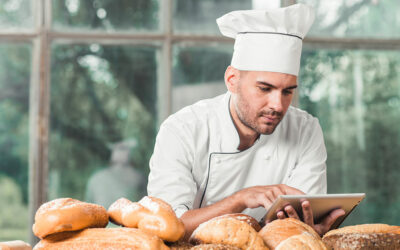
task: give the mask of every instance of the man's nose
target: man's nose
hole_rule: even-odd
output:
[[[277,91],[271,95],[270,102],[269,104],[270,108],[276,112],[281,112],[283,111],[282,98],[283,97],[281,93]]]

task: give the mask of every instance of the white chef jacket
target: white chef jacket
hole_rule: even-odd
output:
[[[271,135],[261,135],[251,147],[242,151],[238,151],[239,136],[230,114],[229,107],[230,93],[210,99],[200,101],[177,112],[166,119],[161,126],[157,136],[154,151],[150,161],[150,171],[148,185],[148,195],[158,197],[171,204],[178,217],[188,210],[203,207],[214,203],[244,188],[259,185],[285,184],[298,189],[308,194],[325,194],[327,189],[326,174],[326,160],[327,156],[321,128],[317,119],[304,111],[290,106],[282,121]],[[242,212],[260,220],[266,212],[264,207],[253,209],[247,209]]]

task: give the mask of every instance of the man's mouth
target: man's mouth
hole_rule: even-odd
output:
[[[273,116],[264,115],[262,116],[263,120],[264,120],[268,123],[277,123],[275,122],[279,121],[279,117]]]

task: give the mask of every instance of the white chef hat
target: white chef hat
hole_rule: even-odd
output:
[[[265,10],[255,10],[233,11],[217,19],[217,23],[222,34],[235,39],[234,50],[231,65],[239,70],[256,71],[265,71],[285,73],[298,76],[299,71],[302,46],[302,40],[310,28],[314,20],[315,16],[313,9],[309,6],[304,4],[297,4],[284,8]]]

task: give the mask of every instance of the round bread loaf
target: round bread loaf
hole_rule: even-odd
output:
[[[332,249],[400,249],[400,227],[383,224],[364,224],[362,225],[349,226],[338,229],[332,230],[325,234],[323,238],[323,242]]]
[[[196,246],[195,246],[190,249],[193,250],[240,250],[240,248],[233,246],[229,245],[217,244],[201,244]]]
[[[108,217],[106,209],[99,205],[82,202],[81,201],[69,198],[60,198],[48,202],[41,205],[37,211],[35,217],[35,223],[32,228],[35,235],[40,238],[43,238],[51,234],[68,231],[74,231],[92,227],[105,227],[108,223]]]
[[[298,249],[305,250],[328,250],[322,241],[322,240],[318,239],[311,235],[307,233],[302,233],[304,234],[295,235],[288,238],[280,243],[275,249],[276,250],[294,250]]]
[[[269,248],[274,249],[283,241],[292,236],[307,233],[315,238],[319,240],[321,239],[319,235],[315,232],[315,230],[308,225],[298,220],[291,218],[287,218],[285,219],[281,219],[275,220],[269,223],[260,230],[259,235],[263,238],[264,242]]]
[[[40,241],[34,248],[34,250],[40,250],[44,249],[49,250],[70,250],[68,249],[81,250],[104,249],[111,250],[124,249],[147,250],[168,250],[169,248],[165,245],[161,239],[154,235],[143,232],[138,229],[130,228],[90,228],[81,231],[73,232],[65,232],[51,235]]]
[[[138,202],[132,202],[124,198],[122,198],[113,203],[108,210],[109,215],[111,220],[117,224],[133,228],[138,228],[143,231],[156,235],[162,239],[171,242],[177,241],[183,237],[185,233],[183,222],[177,217],[169,204],[157,198],[145,196]]]
[[[231,217],[239,220],[245,222],[254,228],[257,232],[261,230],[261,227],[257,220],[250,216],[246,214],[240,213],[235,213],[231,214],[228,214],[220,216],[217,218],[222,218]]]
[[[231,245],[239,248],[243,250],[263,250],[268,249],[265,245],[263,241],[254,228],[247,223],[233,217],[217,217],[210,220],[201,224],[193,233],[189,241],[194,244],[220,244]]]
[[[169,246],[171,250],[190,250],[193,246],[193,245],[187,242],[183,241],[177,241],[179,242],[167,243],[168,248]]]

